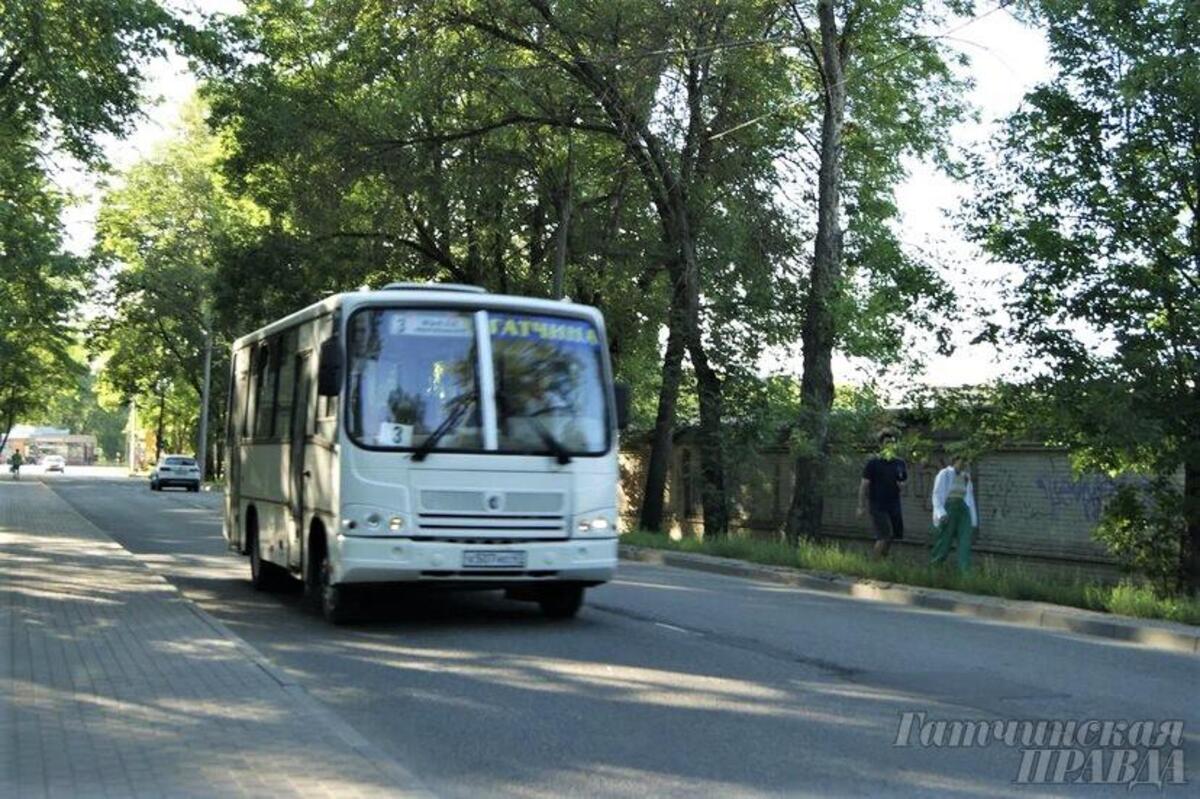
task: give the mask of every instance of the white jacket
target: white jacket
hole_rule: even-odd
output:
[[[932,492],[933,520],[934,525],[939,524],[946,515],[945,504],[957,471],[951,466],[947,466],[937,474]],[[964,500],[970,512],[973,527],[978,527],[978,518],[973,489],[973,483],[968,472],[967,476],[967,485]]]

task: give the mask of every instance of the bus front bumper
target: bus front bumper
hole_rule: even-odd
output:
[[[515,585],[538,582],[568,581],[598,584],[612,579],[617,569],[617,538],[581,538],[562,541],[502,544],[425,541],[410,539],[338,535],[334,544],[338,551],[334,561],[334,581],[338,583],[386,583],[409,582],[434,583],[481,583],[501,585]],[[516,553],[523,553],[523,566],[463,566],[470,553],[504,553],[500,557],[522,559]]]

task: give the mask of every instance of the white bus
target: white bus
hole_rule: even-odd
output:
[[[233,344],[227,434],[228,460],[224,532],[231,549],[249,555],[252,583],[261,590],[276,587],[289,576],[303,580],[306,593],[331,623],[345,622],[353,611],[353,591],[364,584],[410,583],[472,589],[507,589],[511,597],[537,601],[549,617],[573,617],[587,588],[612,579],[617,565],[617,436],[627,414],[627,391],[613,384],[602,316],[596,309],[570,303],[490,294],[469,285],[390,284],[380,290],[338,294],[239,339]]]

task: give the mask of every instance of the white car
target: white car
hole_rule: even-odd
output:
[[[46,455],[41,462],[45,472],[52,472],[56,471],[61,473],[65,473],[65,467],[66,463],[64,457],[60,455]]]
[[[150,489],[157,492],[164,488],[173,486],[184,487],[189,491],[196,492],[200,491],[201,479],[200,470],[194,457],[183,455],[164,455],[152,471],[150,475]]]

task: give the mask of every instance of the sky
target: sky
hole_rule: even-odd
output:
[[[1016,109],[1027,90],[1050,76],[1046,43],[1041,33],[1020,23],[1005,10],[986,13],[992,6],[984,5],[979,20],[955,29],[949,44],[970,56],[971,64],[966,71],[976,83],[968,98],[979,110],[979,121],[961,124],[953,130],[952,140],[961,147],[985,147],[997,121]],[[959,207],[968,189],[939,174],[930,164],[910,162],[910,177],[897,191],[904,243],[936,253],[940,259],[969,265],[970,279],[954,287],[966,300],[986,303],[996,297],[995,282],[1009,279],[1013,268],[988,263],[986,258],[955,231],[947,215]],[[197,84],[184,59],[175,55],[150,65],[143,116],[125,139],[107,139],[103,148],[116,174],[151,154],[157,145],[172,137],[183,104],[192,96]],[[988,346],[970,346],[971,330],[966,327],[955,335],[956,352],[947,358],[921,351],[925,365],[919,381],[934,385],[959,385],[983,382],[1001,376],[1009,364]],[[54,177],[59,185],[79,199],[65,214],[67,245],[73,252],[85,253],[91,245],[102,180],[69,163]],[[182,12],[235,13],[241,6],[240,0],[167,0],[166,5]],[[878,377],[873,366],[838,356],[833,367],[839,382],[861,383]],[[772,356],[773,363],[799,375],[799,348]]]

